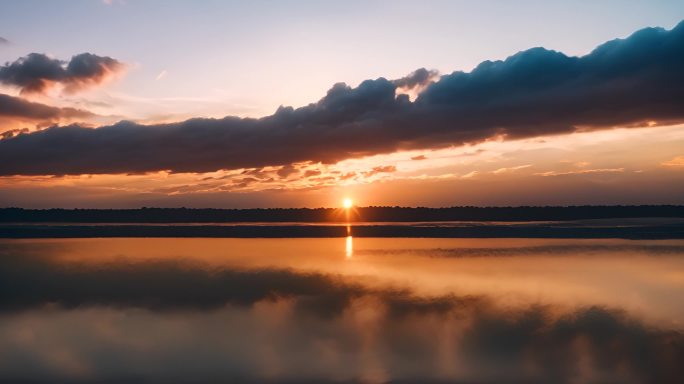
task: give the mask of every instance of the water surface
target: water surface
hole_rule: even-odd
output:
[[[76,382],[205,382],[226,381],[255,382],[620,382],[680,382],[684,371],[684,240],[655,240],[351,238],[278,239],[122,238],[0,240],[0,377],[1,381]]]

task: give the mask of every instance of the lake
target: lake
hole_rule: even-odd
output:
[[[684,240],[563,239],[381,238],[347,236],[338,238],[128,238],[0,239],[0,381],[55,382],[325,382],[440,382],[667,383],[682,382],[684,370]]]

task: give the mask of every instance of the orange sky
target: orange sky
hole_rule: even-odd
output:
[[[594,37],[577,33],[574,44],[555,34],[558,45],[569,53],[536,47],[535,32],[503,50],[482,50],[493,57],[471,56],[467,62],[443,62],[438,48],[427,42],[425,60],[434,60],[437,68],[400,72],[396,59],[367,64],[368,73],[346,72],[342,63],[280,77],[277,87],[267,75],[248,92],[236,71],[231,76],[201,61],[181,60],[188,75],[180,79],[177,66],[149,65],[160,60],[134,47],[127,52],[104,36],[96,55],[88,45],[76,52],[33,52],[38,41],[12,34],[0,41],[0,114],[0,206],[43,207],[307,207],[336,206],[346,196],[359,205],[446,206],[465,205],[680,204],[684,204],[684,96],[681,91],[684,23],[677,24],[677,11],[650,16],[671,28],[645,28],[619,23],[618,40],[610,40],[593,24]],[[285,49],[262,45],[241,50],[271,55],[273,65],[291,66],[286,55],[279,59],[272,55]],[[215,77],[216,87],[198,94],[190,74],[200,83]],[[116,3],[117,11],[123,21],[142,10]],[[335,75],[355,81],[348,84],[330,82],[323,92],[319,83]],[[272,114],[275,96],[289,98]],[[108,23],[112,15],[90,11]],[[234,88],[226,89],[225,79],[235,79]],[[193,90],[191,96],[178,96],[178,90]],[[149,79],[132,85],[144,72]],[[153,97],[145,93],[149,87],[157,92]]]
[[[374,205],[439,206],[464,205],[647,204],[682,204],[684,194],[684,161],[681,150],[684,146],[684,125],[654,128],[621,129],[506,142],[494,141],[472,146],[435,150],[401,152],[347,160],[335,164],[301,163],[290,167],[274,166],[202,173],[168,173],[62,176],[0,176],[0,197],[9,206],[50,207],[122,207],[157,206],[222,207],[337,206],[344,197],[350,196],[359,206]]]

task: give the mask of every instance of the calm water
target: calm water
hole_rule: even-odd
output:
[[[73,382],[420,382],[684,383],[684,241],[482,239],[345,238],[328,239],[90,239],[0,240],[0,381]]]

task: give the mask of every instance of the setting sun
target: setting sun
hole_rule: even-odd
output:
[[[348,198],[344,198],[343,201],[343,206],[345,209],[349,209],[352,208],[353,204],[353,203],[352,199]]]

